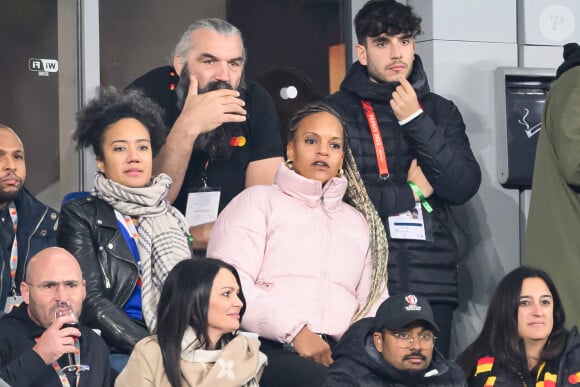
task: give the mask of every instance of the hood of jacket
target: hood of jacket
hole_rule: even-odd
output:
[[[278,170],[273,183],[278,186],[283,193],[300,201],[311,208],[322,205],[326,211],[334,211],[338,210],[341,204],[347,188],[347,179],[344,177],[335,177],[331,179],[323,185],[320,181],[313,180],[300,175],[295,172],[282,163]]]
[[[563,54],[564,62],[559,66],[557,70],[556,79],[558,78],[565,72],[576,66],[580,65],[580,46],[576,43],[569,43],[564,46]]]
[[[28,314],[28,306],[23,301],[19,306],[14,308],[11,312],[3,317],[10,325],[14,324],[16,326],[23,326],[24,330],[31,339],[40,336],[45,332],[45,328],[38,325],[32,320]]]
[[[397,82],[385,82],[381,83],[369,81],[367,67],[361,64],[358,60],[351,67],[341,85],[341,89],[359,96],[360,98],[372,101],[381,101],[390,100],[395,89],[401,83]],[[413,63],[412,71],[408,79],[415,90],[419,99],[429,94],[430,90],[427,77],[423,67],[422,61],[418,55],[415,55]]]
[[[346,357],[355,362],[359,363],[384,379],[393,382],[406,383],[406,376],[388,363],[376,349],[373,342],[374,322],[374,318],[366,318],[360,320],[351,326],[344,335],[333,351],[333,357],[336,359],[342,356]],[[431,363],[425,374],[425,378],[440,376],[446,374],[449,370],[449,364],[438,351],[434,349]]]

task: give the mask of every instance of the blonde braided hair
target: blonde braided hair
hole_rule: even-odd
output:
[[[359,172],[354,157],[349,147],[345,146],[344,173],[348,181],[348,186],[346,194],[346,201],[354,207],[364,215],[367,221],[369,229],[369,235],[372,263],[372,267],[371,288],[365,304],[352,318],[353,323],[365,316],[366,314],[379,298],[387,283],[388,279],[387,269],[388,257],[388,246],[387,237],[383,222],[369,197]]]

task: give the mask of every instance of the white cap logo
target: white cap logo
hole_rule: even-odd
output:
[[[411,294],[405,297],[405,301],[409,304],[408,305],[407,307],[404,308],[408,311],[419,311],[423,308],[422,307],[417,305],[417,303],[418,301],[416,296]]]

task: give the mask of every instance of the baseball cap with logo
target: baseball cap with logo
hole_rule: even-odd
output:
[[[377,332],[385,328],[393,331],[398,330],[416,321],[422,320],[426,322],[437,332],[440,330],[434,321],[433,312],[428,302],[425,298],[411,294],[403,294],[391,296],[381,304],[376,313],[374,327]]]

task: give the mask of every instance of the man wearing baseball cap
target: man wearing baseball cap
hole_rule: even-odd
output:
[[[324,385],[328,387],[347,386],[357,387],[370,386],[467,386],[463,373],[457,365],[447,360],[434,348],[436,336],[439,329],[434,320],[432,309],[425,298],[411,294],[402,294],[392,296],[381,304],[375,318],[361,319],[349,328],[333,351],[334,362],[331,366]]]

